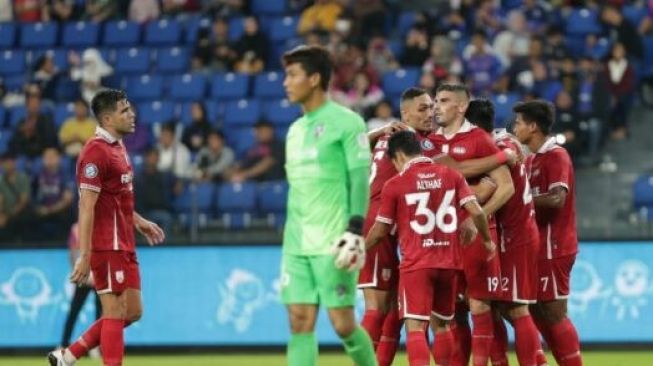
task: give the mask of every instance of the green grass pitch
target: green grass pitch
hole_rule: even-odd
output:
[[[132,356],[127,355],[123,366],[254,366],[285,366],[285,356],[281,353],[243,355],[245,354],[217,354],[189,355],[156,355],[148,356],[136,355]],[[653,365],[653,351],[588,351],[583,353],[584,365],[589,366],[646,366]],[[0,357],[0,365],[7,366],[46,366],[47,362],[44,357]],[[352,366],[351,362],[344,354],[334,352],[320,354],[318,366]],[[85,359],[77,363],[77,366],[102,366],[99,360]],[[395,360],[394,365],[399,366],[407,366],[408,364],[405,353],[400,353]],[[510,360],[511,365],[518,365],[513,353]],[[551,356],[547,355],[551,365],[555,365]]]

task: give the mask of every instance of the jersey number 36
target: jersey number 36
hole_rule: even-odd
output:
[[[456,210],[451,204],[455,194],[455,190],[447,190],[435,214],[429,207],[430,192],[424,192],[405,194],[406,203],[411,206],[416,204],[415,219],[410,221],[410,226],[417,234],[424,235],[431,234],[436,226],[441,232],[446,234],[455,232],[457,229],[457,217]],[[418,215],[426,218],[426,222],[421,225],[417,219]]]

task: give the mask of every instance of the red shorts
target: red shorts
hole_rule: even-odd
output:
[[[459,290],[465,293],[470,298],[481,300],[495,300],[499,299],[501,287],[500,285],[501,271],[498,251],[491,260],[487,260],[488,253],[483,244],[481,236],[478,235],[472,244],[462,249],[463,267],[465,278],[465,291]],[[491,230],[495,244],[496,242],[496,230]]]
[[[399,269],[398,271],[399,262],[396,237],[394,236],[386,236],[375,246],[367,251],[365,263],[359,274],[358,285],[358,289],[371,288],[387,291],[396,289],[398,282]],[[364,226],[364,233],[367,234],[375,222],[376,215],[368,214]]]
[[[443,320],[451,320],[454,315],[454,310],[456,295],[457,270],[449,269],[440,269],[430,268],[428,269],[419,269],[407,272],[402,271],[400,274],[398,292],[398,311],[402,319],[412,319],[429,321],[431,314]]]
[[[505,252],[500,253],[501,277],[501,287],[500,300],[502,301],[520,304],[531,304],[537,301],[538,273],[537,269],[538,263],[537,257],[538,253],[536,246],[529,244],[527,245],[522,245],[509,249]]]
[[[537,299],[544,302],[564,299],[568,298],[570,291],[570,276],[572,268],[576,258],[575,254],[551,259],[540,259],[538,265],[539,279],[538,294]]]
[[[110,293],[119,294],[129,288],[140,290],[141,286],[140,276],[138,263],[135,252],[115,251],[99,251],[91,253],[91,268],[95,284],[95,289],[98,294],[103,294]]]

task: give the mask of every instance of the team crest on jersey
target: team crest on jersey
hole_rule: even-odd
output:
[[[435,146],[434,145],[430,140],[426,139],[424,139],[423,141],[422,139],[421,145],[422,149],[426,151],[430,151],[430,150],[434,149]]]
[[[382,268],[382,278],[384,282],[386,282],[390,280],[392,272],[392,270],[388,268],[384,268],[383,270]]]
[[[457,154],[462,155],[466,153],[466,149],[465,148],[460,146],[457,146],[453,148],[452,151],[453,154]]]
[[[117,282],[122,284],[124,281],[124,272],[122,271],[117,271],[115,274],[116,280]]]
[[[314,134],[315,136],[315,138],[319,138],[325,131],[325,126],[322,124],[318,124],[320,125],[316,126]]]
[[[98,169],[96,165],[92,163],[87,163],[84,168],[84,176],[87,178],[91,179],[97,177],[98,171]]]

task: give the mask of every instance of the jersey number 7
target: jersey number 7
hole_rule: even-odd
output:
[[[420,224],[416,219],[410,220],[410,226],[417,234],[424,235],[432,233],[436,225],[441,232],[446,234],[455,232],[457,229],[457,218],[456,209],[451,204],[455,194],[455,190],[447,190],[435,214],[429,207],[430,192],[424,192],[405,194],[406,203],[411,206],[417,204],[415,216],[424,216],[426,220],[425,224]],[[449,223],[445,223],[446,217],[450,217]]]

